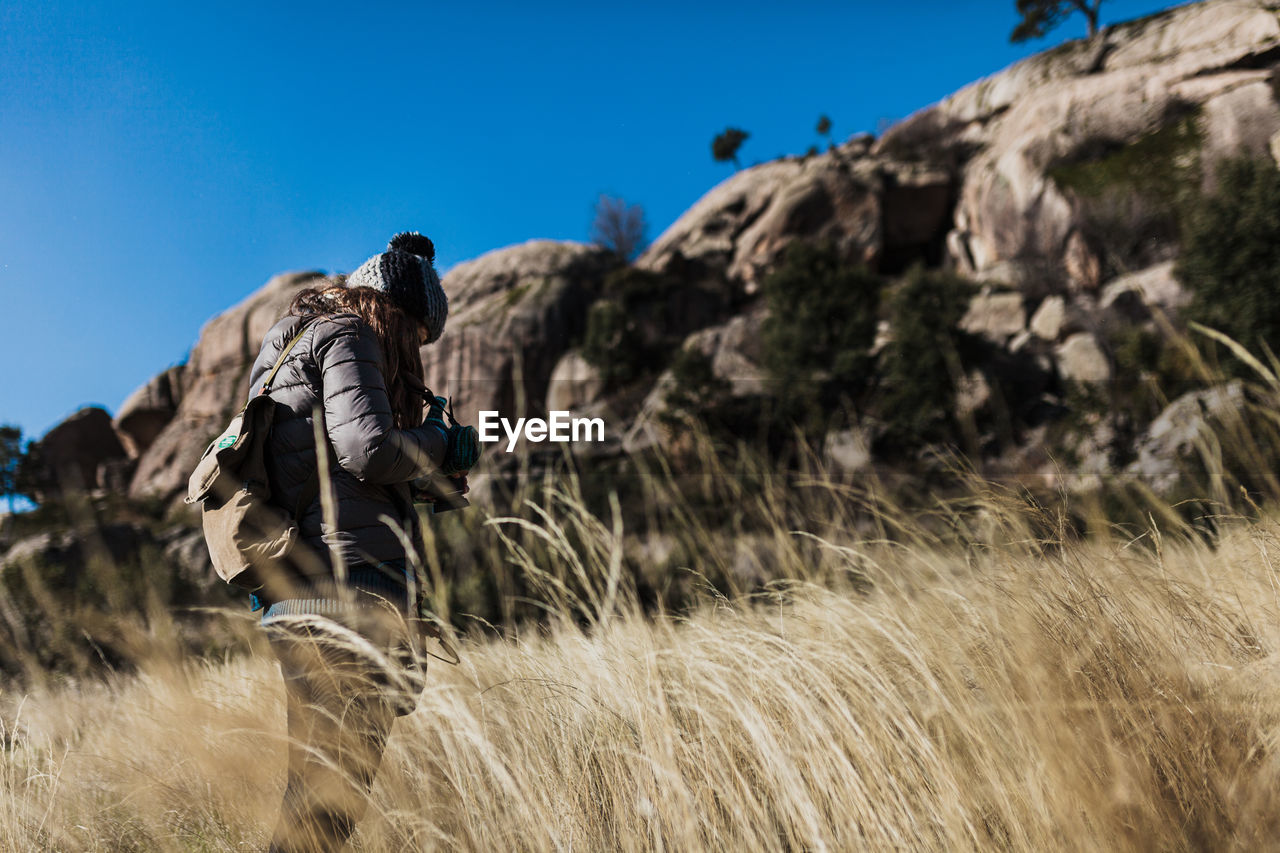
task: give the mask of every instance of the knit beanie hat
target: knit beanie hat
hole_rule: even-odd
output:
[[[347,287],[366,286],[386,293],[401,310],[425,324],[428,330],[428,343],[436,341],[443,331],[448,312],[448,301],[434,266],[434,246],[430,239],[416,232],[402,232],[394,236],[389,242],[387,251],[371,258],[347,277]]]

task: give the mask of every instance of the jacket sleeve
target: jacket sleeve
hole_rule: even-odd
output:
[[[353,317],[318,323],[312,351],[322,380],[322,395],[328,436],[336,452],[339,464],[359,480],[381,485],[403,482],[425,475],[439,467],[445,454],[446,440],[444,431],[433,425],[402,429],[394,426],[392,410],[382,371],[381,349],[373,330]]]

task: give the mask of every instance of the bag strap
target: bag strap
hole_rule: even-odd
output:
[[[263,395],[268,393],[275,378],[291,351],[318,317],[314,314],[304,318],[304,322],[298,331],[285,346],[259,389],[258,394]],[[310,475],[303,485],[293,512],[294,522],[300,522],[302,514],[319,493],[319,468],[318,463],[312,470]]]
[[[447,641],[442,630],[434,623],[420,616],[411,619],[419,633],[421,637],[435,639],[450,658],[445,658],[423,649],[424,654],[454,666],[460,665],[461,661],[457,650]]]
[[[316,317],[311,317],[306,319],[302,326],[292,339],[287,343],[258,391],[259,395],[268,393],[271,385],[290,352],[303,336]]]

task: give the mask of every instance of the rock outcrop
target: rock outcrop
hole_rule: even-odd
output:
[[[182,384],[185,367],[180,365],[168,369],[154,377],[131,394],[122,404],[113,421],[117,433],[130,458],[136,458],[146,451],[177,413],[182,397]]]
[[[170,421],[159,431],[141,455],[129,491],[134,498],[155,497],[171,501],[184,491],[190,473],[209,440],[216,436],[248,397],[248,372],[270,327],[286,314],[293,297],[304,287],[323,285],[327,280],[320,272],[302,272],[277,276],[241,303],[209,321],[202,330],[188,362],[182,370],[176,396],[178,403]],[[147,393],[150,384],[135,395]],[[160,385],[159,377],[151,384]]]
[[[685,347],[700,352],[709,358],[714,375],[729,383],[730,393],[740,396],[769,393],[771,382],[763,366],[760,338],[766,312],[758,309],[734,317],[723,323],[695,332],[686,340]]]
[[[1126,293],[1136,294],[1145,307],[1171,312],[1183,307],[1190,301],[1190,296],[1173,275],[1174,262],[1166,262],[1136,272],[1120,276],[1109,283],[1102,292],[1099,306],[1105,309],[1116,303]]]
[[[640,268],[681,276],[722,276],[749,294],[756,292],[761,275],[774,266],[785,246],[797,239],[831,242],[848,261],[890,269],[909,259],[942,253],[942,242],[950,223],[955,184],[953,175],[944,168],[868,155],[865,140],[857,138],[827,154],[769,162],[737,173],[709,192],[675,222],[636,262]]]
[[[600,399],[605,387],[598,369],[586,361],[577,350],[570,350],[558,361],[550,376],[546,405],[546,411],[578,411]]]
[[[1210,446],[1214,443],[1217,430],[1223,421],[1234,419],[1239,422],[1246,405],[1246,397],[1243,385],[1237,381],[1224,386],[1186,394],[1171,403],[1150,425],[1137,444],[1137,458],[1127,469],[1128,474],[1148,484],[1157,494],[1168,495],[1175,490],[1188,466],[1201,461],[1201,455],[1213,455]]]
[[[992,292],[988,291],[980,294],[973,299],[967,312],[960,322],[960,326],[963,330],[986,337],[994,342],[1001,343],[1023,331],[1026,325],[1026,313],[1022,294],[1017,292]]]
[[[522,413],[543,411],[551,372],[583,328],[586,309],[598,294],[604,275],[618,263],[610,252],[581,244],[536,241],[491,253],[453,268],[442,282],[450,298],[450,317],[443,338],[423,350],[428,386],[453,398],[455,414],[464,422],[476,424],[479,409],[494,409],[509,413],[522,401]],[[187,365],[165,371],[129,396],[116,419],[116,428],[137,464],[129,490],[134,497],[154,496],[170,501],[179,495],[206,442],[221,429],[247,396],[246,376],[266,332],[285,312],[298,290],[328,282],[320,272],[284,274],[204,326]]]
[[[428,388],[451,398],[456,416],[463,423],[476,424],[479,410],[527,413],[542,413],[552,371],[584,327],[587,308],[599,293],[604,276],[619,263],[611,252],[583,244],[548,241],[534,241],[492,252],[452,268],[442,282],[450,301],[450,315],[442,338],[422,351]]]
[[[1086,383],[1098,383],[1107,381],[1111,375],[1110,363],[1094,335],[1088,332],[1079,332],[1067,338],[1057,349],[1057,359],[1061,376],[1070,381]]]
[[[126,458],[126,453],[112,426],[111,416],[102,407],[87,407],[76,412],[46,433],[32,450],[32,458],[37,461],[35,480],[40,492],[46,494],[67,490],[84,491],[98,488],[100,484],[99,469]]]
[[[1211,182],[1216,159],[1242,151],[1265,156],[1280,151],[1280,13],[1262,0],[1209,0],[1107,29],[1104,43],[1068,42],[975,83],[893,127],[879,141],[860,135],[822,154],[785,158],[739,171],[706,194],[660,236],[635,264],[662,277],[664,289],[639,311],[674,341],[709,356],[716,375],[731,382],[733,395],[768,393],[760,358],[761,282],[794,240],[828,242],[849,262],[863,263],[891,277],[918,263],[951,268],[983,286],[961,325],[981,338],[1002,366],[1024,361],[1037,380],[1013,387],[974,379],[962,402],[1007,412],[1060,410],[1070,383],[1105,383],[1118,374],[1116,332],[1154,330],[1190,299],[1173,275],[1177,234],[1147,227],[1160,218],[1126,189],[1123,156],[1154,158],[1176,178]],[[611,408],[613,390],[575,352],[588,312],[617,260],[607,251],[581,244],[535,241],[486,254],[451,270],[444,280],[451,316],[442,339],[422,352],[429,387],[452,397],[458,418],[474,424],[482,408],[535,416],[550,406]],[[318,273],[283,275],[206,326],[188,364],[159,375],[127,400],[115,422],[128,462],[112,462],[92,476],[118,480],[133,464],[132,495],[179,495],[196,455],[245,397],[244,378],[262,335],[301,287],[319,282]],[[653,388],[630,388],[618,410],[632,450],[647,444],[672,374],[660,375]],[[1107,241],[1128,227],[1141,237],[1122,247]],[[1122,181],[1112,195],[1103,178]]]
[[[1091,246],[1080,198],[1053,178],[1054,167],[1091,161],[1190,117],[1194,122],[1195,151],[1207,165],[1224,156],[1245,152],[1265,156],[1280,125],[1280,110],[1275,99],[1275,65],[1280,59],[1280,19],[1268,3],[1221,0],[1187,6],[1111,28],[1106,36],[1112,45],[1096,73],[1080,73],[1091,46],[1081,39],[1023,61],[970,86],[891,129],[877,144],[876,151],[893,152],[920,138],[934,151],[961,148],[974,153],[965,165],[950,247],[954,263],[978,278],[1009,261],[1069,272],[1069,285],[1086,288],[1097,285],[1097,247]]]

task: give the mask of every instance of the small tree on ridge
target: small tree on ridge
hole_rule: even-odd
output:
[[[1010,35],[1010,41],[1016,43],[1041,38],[1057,27],[1074,12],[1079,12],[1086,16],[1088,27],[1088,37],[1092,38],[1099,30],[1099,13],[1103,0],[1015,0],[1016,10],[1022,19]]]
[[[15,498],[19,490],[18,474],[23,460],[22,431],[18,426],[0,424],[0,496],[8,496],[10,514],[14,512]]]
[[[747,132],[737,128],[729,127],[713,139],[712,146],[713,159],[718,162],[733,162],[736,168],[741,168],[737,155],[738,151],[742,144],[749,136]]]

